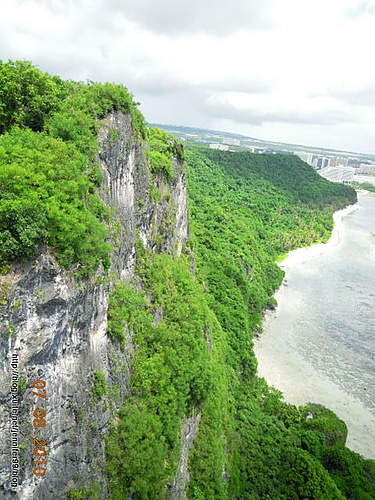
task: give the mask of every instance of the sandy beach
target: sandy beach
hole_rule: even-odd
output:
[[[333,214],[334,226],[331,236],[327,243],[316,244],[311,246],[294,250],[289,252],[288,256],[278,265],[287,272],[288,267],[294,266],[296,264],[309,259],[314,256],[325,252],[326,250],[339,244],[341,240],[342,222],[343,218],[359,208],[359,204],[354,204],[336,212]]]
[[[258,368],[258,374],[266,379],[269,384],[282,391],[287,402],[298,405],[310,402],[319,403],[331,409],[347,423],[349,431],[347,446],[354,451],[360,453],[366,458],[375,458],[375,414],[358,399],[343,389],[329,372],[324,372],[316,367],[301,350],[296,348],[296,335],[292,333],[290,326],[290,319],[295,314],[295,310],[304,310],[305,305],[303,299],[293,287],[289,284],[288,271],[295,269],[313,257],[321,255],[340,244],[342,236],[343,218],[361,207],[356,204],[334,213],[334,228],[331,237],[327,243],[299,249],[290,252],[285,260],[278,265],[286,272],[284,281],[275,294],[278,305],[275,311],[267,311],[264,316],[263,328],[264,332],[255,342],[255,353],[259,363]],[[337,355],[332,352],[332,363],[337,363]],[[331,354],[325,352],[326,357]],[[300,337],[297,342],[302,342]]]

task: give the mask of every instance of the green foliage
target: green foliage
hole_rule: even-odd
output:
[[[86,494],[86,489],[84,488],[80,488],[82,489],[72,489],[67,492],[67,500],[82,500],[85,498]]]
[[[71,144],[25,129],[14,129],[0,138],[0,262],[5,263],[11,261],[31,258],[39,244],[46,243],[56,250],[60,263],[65,266],[78,264],[88,272],[101,263],[107,268],[109,264],[109,246],[105,241],[108,232],[102,222],[106,215],[106,209],[100,201],[87,172],[86,158]]]
[[[326,445],[329,446],[339,445],[344,446],[346,441],[348,431],[345,422],[341,420],[330,410],[320,405],[314,404],[309,404],[301,407],[302,414],[304,418],[304,423],[303,428],[319,432],[324,436]]]
[[[371,192],[375,192],[375,185],[369,182],[357,182],[353,181],[351,185],[354,189],[362,189],[367,190]]]
[[[108,327],[107,332],[112,340],[118,340],[123,346],[125,341],[125,328],[132,329],[140,325],[150,326],[151,320],[145,309],[146,302],[141,294],[137,294],[135,290],[131,287],[126,286],[125,283],[120,282],[115,287],[110,296],[108,312]]]
[[[335,483],[328,473],[322,467],[319,461],[304,450],[294,449],[284,455],[284,475],[282,478],[284,485],[285,497],[289,500],[297,500],[301,499],[312,500],[345,500],[344,495],[340,492]]]
[[[18,383],[18,392],[21,393],[26,389],[27,385],[27,378],[24,376],[20,376]]]
[[[282,155],[252,155],[248,153],[225,153],[204,149],[187,151],[187,160],[192,231],[195,237],[198,269],[208,287],[210,305],[217,316],[221,325],[228,333],[233,354],[233,367],[245,376],[255,375],[256,363],[252,351],[252,334],[254,329],[261,330],[261,311],[273,304],[272,294],[280,283],[283,273],[273,262],[282,254],[291,249],[327,239],[332,227],[332,212],[354,200],[356,194],[351,188],[331,184],[320,177],[309,167],[293,157]]]
[[[10,287],[10,283],[6,280],[0,276],[0,306],[6,306],[8,301],[8,294]]]
[[[366,461],[358,454],[340,445],[335,445],[324,450],[322,461],[325,467],[330,473],[339,488],[348,499],[354,499],[367,500],[375,498],[375,477],[374,462]]]
[[[106,378],[104,373],[100,371],[95,371],[94,374],[94,380],[93,385],[91,391],[93,398],[95,402],[99,401],[106,393],[107,395],[107,387]]]
[[[20,308],[22,304],[22,300],[21,299],[17,299],[13,304],[12,306],[12,310],[15,311],[19,309]]]
[[[92,484],[87,487],[76,488],[68,490],[66,494],[66,500],[100,500],[103,498],[101,488],[99,483],[94,481]]]
[[[214,353],[208,353],[204,331],[218,329],[218,324],[211,324],[212,316],[203,299],[201,289],[189,270],[189,262],[184,256],[176,259],[166,255],[153,255],[143,250],[138,257],[137,273],[141,281],[143,292],[137,294],[133,287],[120,283],[115,287],[109,309],[109,329],[114,337],[121,339],[125,326],[133,335],[133,341],[137,348],[132,367],[132,393],[125,401],[119,413],[119,423],[114,423],[107,441],[107,470],[110,478],[111,498],[124,498],[130,494],[139,499],[153,499],[164,498],[166,494],[166,483],[173,480],[180,447],[180,431],[183,418],[206,404],[214,387],[221,382],[214,377]]]
[[[120,422],[117,428],[115,436],[110,436],[107,442],[107,449],[110,459],[108,465],[108,469],[110,477],[111,497],[115,499],[126,498],[127,494],[133,493],[137,499],[152,498],[156,499],[164,497],[165,483],[165,462],[167,455],[168,447],[163,438],[163,427],[160,417],[152,415],[146,405],[142,404],[137,405],[129,401],[121,410],[119,414]],[[121,461],[118,465],[115,461]]]
[[[207,432],[206,418],[214,427],[220,424],[220,416],[207,406],[190,459],[191,478],[188,496],[192,498],[285,499],[311,498],[344,499],[342,494],[322,463],[324,453],[332,444],[345,442],[347,426],[330,411],[321,407],[305,407],[300,409],[282,402],[281,395],[256,378],[256,361],[252,349],[252,332],[261,330],[261,310],[274,304],[272,294],[280,283],[283,274],[275,264],[277,258],[291,249],[327,239],[332,228],[332,212],[355,201],[355,192],[348,187],[330,184],[297,159],[287,156],[270,155],[262,157],[245,153],[234,154],[195,149],[187,152],[187,158],[191,219],[197,270],[204,281],[208,302],[222,326],[222,348],[225,355],[225,369],[236,376],[228,378],[228,389],[233,397],[233,404],[227,408],[224,440],[227,444],[227,461],[215,450],[218,434]],[[221,489],[213,489],[214,481],[212,473],[215,460],[219,462],[228,479]],[[214,459],[205,468],[208,449]],[[214,475],[219,473],[219,465]]]
[[[71,142],[82,152],[93,159],[98,151],[96,135],[99,120],[105,117],[109,111],[116,110],[131,114],[134,129],[139,138],[146,137],[146,128],[143,117],[137,108],[132,96],[124,86],[107,83],[97,83],[91,82],[87,85],[80,83],[74,83],[71,92],[61,104],[57,112],[53,113],[46,119],[45,128],[51,136],[59,138],[67,142]]]
[[[301,443],[301,448],[307,451],[319,459],[323,458],[322,457],[322,453],[325,448],[325,436],[323,433],[317,432],[313,430],[307,430],[299,427],[296,431]]]
[[[24,61],[14,61],[4,62],[0,61],[0,134],[5,132],[15,125],[28,127],[34,130],[39,131],[43,129],[44,119],[52,110],[57,109],[59,102],[64,92],[64,85],[60,79],[42,72],[33,66],[30,62]]]
[[[17,329],[16,328],[11,321],[8,320],[4,322],[3,327],[3,336],[7,338],[16,333]]]
[[[333,461],[327,451],[339,443],[342,448],[346,438],[346,425],[328,410],[314,405],[298,408],[282,401],[281,394],[256,377],[256,361],[252,348],[252,332],[261,330],[262,309],[275,305],[272,295],[284,275],[275,263],[277,257],[292,248],[328,238],[332,223],[332,212],[353,201],[356,194],[350,189],[335,186],[319,178],[301,162],[289,162],[289,157],[259,160],[250,155],[239,158],[230,154],[212,162],[204,152],[188,151],[187,159],[189,173],[190,215],[197,275],[203,283],[203,290],[190,271],[190,262],[187,257],[172,258],[166,255],[154,255],[139,247],[137,257],[137,285],[132,287],[119,282],[111,293],[108,315],[108,334],[123,345],[127,334],[132,337],[135,349],[132,365],[131,393],[125,400],[107,439],[107,470],[110,480],[111,498],[163,499],[168,497],[167,484],[174,480],[180,449],[180,428],[185,416],[201,413],[199,431],[189,455],[189,483],[187,495],[191,500],[249,499],[253,500],[328,499],[343,500],[346,483],[340,483],[327,465]],[[163,159],[169,143],[162,137],[156,148]],[[360,473],[367,471],[368,463],[364,461]]]
[[[152,173],[160,172],[164,173],[168,180],[171,178],[173,174],[172,164],[171,163],[171,159],[164,154],[157,151],[149,151],[148,155],[149,157]]]
[[[155,127],[148,128],[147,141],[149,149],[147,153],[150,162],[151,172],[156,173],[163,173],[167,180],[171,180],[173,173],[173,166],[172,159],[173,157],[183,159],[183,152],[182,145],[177,142],[175,138],[162,130]]]
[[[118,141],[121,135],[119,131],[114,127],[110,127],[108,131],[108,136],[111,141],[115,143]]]
[[[156,127],[149,127],[147,134],[147,140],[150,150],[158,151],[170,157],[171,158],[173,156],[180,159],[184,159],[184,154],[182,144],[177,141],[173,136],[160,129]]]
[[[0,278],[1,280],[1,275],[7,275],[11,268],[11,266],[7,264],[0,267]]]
[[[361,188],[372,192],[375,192],[375,185],[369,182],[363,182],[365,183],[361,183]]]

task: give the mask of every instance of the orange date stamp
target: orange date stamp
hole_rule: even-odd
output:
[[[47,443],[46,439],[42,438],[33,438],[33,449],[34,463],[33,474],[36,476],[44,476],[47,470],[46,467],[47,463],[46,458],[47,453],[46,449]],[[44,428],[46,425],[47,412],[41,405],[35,409],[32,414],[33,419],[32,422],[34,429]],[[39,398],[46,400],[46,382],[42,380],[36,380],[32,385],[34,389],[33,394]]]

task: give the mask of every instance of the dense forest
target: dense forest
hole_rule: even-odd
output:
[[[113,223],[111,209],[100,199],[101,172],[97,161],[100,121],[112,108],[132,115],[135,136],[142,142],[151,175],[162,174],[166,182],[174,182],[174,157],[185,158],[188,184],[191,237],[180,255],[152,252],[137,241],[136,277],[132,282],[112,281],[108,312],[108,336],[121,352],[126,352],[126,332],[130,332],[136,349],[132,362],[131,389],[114,416],[105,440],[109,497],[113,499],[155,500],[169,497],[181,451],[181,423],[188,417],[194,417],[200,428],[189,454],[188,468],[190,479],[187,492],[188,500],[292,500],[375,499],[375,464],[346,448],[347,425],[325,407],[310,404],[299,408],[285,403],[281,394],[257,376],[257,362],[253,352],[253,335],[262,331],[262,310],[275,305],[274,294],[284,275],[275,262],[291,249],[327,240],[332,229],[332,212],[356,201],[356,193],[352,188],[328,182],[295,156],[220,152],[198,147],[184,148],[163,131],[147,127],[130,93],[122,85],[68,82],[42,72],[26,61],[0,63],[0,267],[4,276],[16,262],[33,258],[41,245],[48,245],[61,266],[72,270],[77,281],[100,276],[110,280]],[[119,390],[97,372],[93,394],[96,402],[118,396]],[[67,492],[67,499],[103,499],[99,484],[94,482]]]
[[[332,412],[319,406],[309,405],[299,408],[283,403],[281,395],[256,376],[256,361],[252,349],[252,334],[261,331],[262,309],[274,306],[273,292],[282,278],[282,272],[274,263],[280,256],[292,248],[326,240],[332,228],[332,212],[356,200],[355,192],[351,188],[327,182],[296,157],[283,155],[260,155],[214,151],[204,148],[187,150],[186,161],[188,168],[191,220],[198,274],[203,282],[208,302],[220,324],[224,349],[225,372],[233,374],[227,384],[230,404],[220,404],[221,412],[225,407],[228,437],[223,454],[229,451],[228,481],[216,472],[217,490],[209,493],[205,458],[209,454],[208,444],[213,438],[199,436],[191,460],[199,471],[191,483],[192,498],[265,498],[269,499],[318,498],[371,498],[375,492],[373,481],[367,481],[374,464],[345,448],[346,426]],[[202,423],[213,429],[219,428],[219,417],[213,410]]]

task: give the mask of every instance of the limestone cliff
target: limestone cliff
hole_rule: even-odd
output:
[[[134,275],[137,240],[141,240],[144,246],[155,252],[179,253],[188,236],[186,183],[182,161],[175,157],[173,179],[168,183],[160,172],[151,174],[145,156],[142,143],[136,139],[130,114],[112,112],[102,121],[99,133],[100,154],[99,159],[103,174],[102,199],[113,208],[111,235],[113,250],[110,272],[98,272],[94,278],[76,279],[73,272],[59,267],[53,255],[47,247],[42,247],[33,261],[14,266],[6,276],[2,276],[1,288],[4,296],[0,306],[2,333],[0,338],[1,384],[0,400],[2,416],[0,425],[1,441],[0,498],[40,499],[44,500],[66,498],[66,490],[96,481],[101,485],[103,499],[107,490],[104,471],[105,453],[103,437],[111,419],[129,388],[130,363],[133,349],[130,335],[122,352],[109,338],[106,333],[109,294],[113,283],[118,279],[129,281]],[[18,354],[19,388],[19,439],[21,471],[17,493],[10,489],[10,454],[11,364],[12,354]],[[39,477],[32,474],[35,463],[32,440],[36,436],[47,441],[46,474]],[[116,397],[99,401],[94,395],[98,372],[105,374],[109,390],[116,387]],[[32,426],[33,412],[38,406],[46,409],[46,426],[35,430]],[[33,395],[32,383],[38,380],[45,381],[46,399]]]

